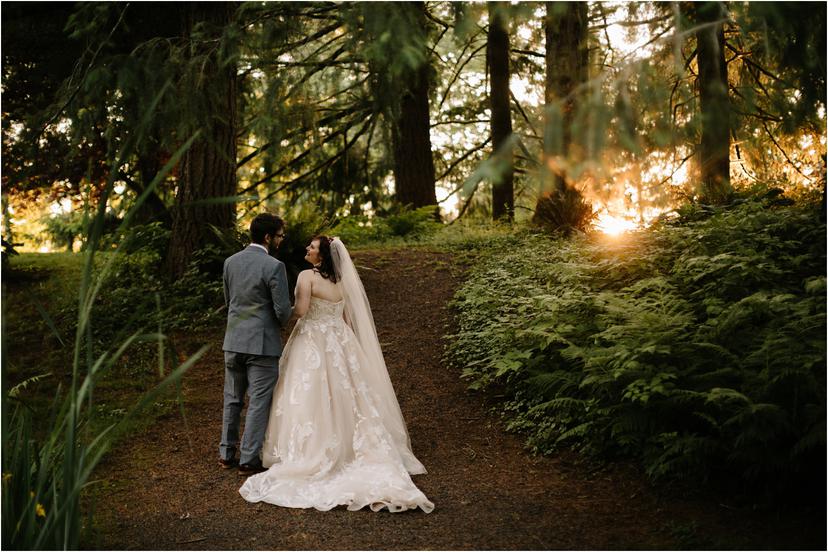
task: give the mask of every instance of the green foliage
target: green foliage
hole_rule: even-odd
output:
[[[21,244],[16,244],[5,240],[5,237],[2,241],[2,266],[4,270],[8,270],[8,265],[10,257],[18,256],[19,252],[14,247]]]
[[[586,200],[580,191],[570,186],[566,186],[562,191],[544,194],[538,201],[532,219],[533,223],[553,232],[560,232],[565,235],[570,235],[574,230],[583,232],[589,229],[597,215],[593,210],[592,205]]]
[[[2,544],[4,549],[38,550],[77,549],[80,544],[82,528],[81,493],[89,485],[92,472],[119,433],[172,384],[178,381],[186,370],[205,352],[203,348],[179,366],[155,388],[146,394],[115,423],[109,423],[101,430],[92,430],[90,424],[93,413],[91,398],[92,390],[104,374],[115,366],[131,343],[138,339],[163,340],[163,336],[139,336],[135,334],[118,346],[91,360],[82,381],[75,372],[70,392],[65,394],[58,391],[44,427],[44,420],[36,422],[35,412],[20,396],[30,384],[34,385],[46,375],[30,378],[3,395],[2,468]]]
[[[47,232],[56,244],[64,245],[68,251],[72,251],[74,242],[84,233],[86,221],[83,212],[75,211],[48,216],[43,219]]]
[[[378,216],[370,218],[364,217],[348,217],[341,220],[332,228],[331,232],[339,237],[347,244],[356,244],[378,243],[399,238],[403,238],[416,241],[432,235],[441,228],[441,224],[434,219],[435,206],[426,206],[416,209],[399,209],[382,217]]]
[[[147,225],[134,227],[117,253],[103,253],[98,261],[99,269],[111,262],[98,299],[93,308],[97,339],[102,342],[128,334],[140,328],[155,328],[160,323],[170,329],[195,329],[219,322],[222,316],[223,297],[221,278],[221,268],[225,257],[241,248],[234,236],[223,236],[224,245],[208,245],[196,251],[184,276],[169,283],[163,276],[162,267],[170,233],[159,222]]]
[[[505,411],[512,429],[526,432],[531,449],[545,453],[565,445],[599,455],[624,455],[639,458],[652,478],[723,479],[739,482],[745,492],[772,497],[787,491],[805,493],[825,469],[825,226],[811,207],[774,207],[761,198],[722,208],[685,207],[676,218],[614,242],[592,236],[554,240],[528,234],[514,247],[485,253],[453,301],[459,315],[459,332],[451,337],[447,355],[475,389],[497,389],[506,395]]]
[[[48,416],[42,418],[22,397],[28,389],[46,376],[38,375],[0,394],[2,405],[2,545],[4,549],[76,549],[80,546],[82,529],[81,494],[90,482],[92,473],[121,430],[173,383],[178,382],[183,374],[206,351],[206,345],[163,378],[166,370],[163,356],[165,337],[160,333],[134,332],[124,339],[105,342],[94,342],[92,320],[95,305],[116,264],[111,256],[101,264],[96,263],[106,215],[106,200],[112,188],[111,180],[107,186],[107,194],[101,202],[85,237],[89,246],[85,254],[78,284],[74,343],[68,389],[58,388]],[[121,363],[125,354],[133,345],[143,341],[155,342],[159,352],[159,379],[164,378],[156,388],[144,395],[118,422],[99,428],[91,423],[95,412],[92,399],[93,391],[103,377]],[[4,355],[3,381],[8,382],[8,365],[15,360]],[[121,272],[119,278],[131,277],[127,272]],[[54,323],[49,319],[48,324],[54,330]]]

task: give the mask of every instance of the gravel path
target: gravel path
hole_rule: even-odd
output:
[[[825,533],[777,520],[773,523],[711,501],[660,497],[633,468],[623,465],[592,471],[572,453],[538,459],[525,453],[519,436],[505,433],[498,418],[489,411],[482,396],[467,391],[457,372],[441,363],[443,335],[451,331],[448,303],[459,281],[459,272],[447,254],[414,249],[357,252],[354,256],[369,295],[388,367],[410,432],[414,451],[430,472],[413,480],[437,506],[431,515],[419,511],[400,513],[297,510],[244,502],[237,491],[243,480],[235,471],[220,470],[217,465],[217,444],[221,426],[222,367],[220,346],[223,328],[202,336],[177,339],[192,351],[205,341],[216,346],[185,378],[186,426],[177,412],[161,419],[151,429],[121,444],[101,466],[95,510],[96,535],[88,547],[103,549],[340,549],[559,549],[804,548],[814,537],[814,546],[824,547]]]

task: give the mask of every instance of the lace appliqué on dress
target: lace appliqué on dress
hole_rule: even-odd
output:
[[[386,426],[381,413],[391,409],[380,407],[383,400],[393,400],[396,406],[396,397],[380,397],[375,394],[376,382],[365,380],[360,369],[367,360],[352,332],[342,318],[343,304],[312,298],[309,310],[298,322],[283,352],[263,453],[266,472],[249,477],[239,492],[250,502],[262,501],[282,506],[326,510],[342,505],[353,511],[368,506],[375,511],[385,508],[393,512],[419,508],[429,513],[435,507],[414,484],[409,473],[425,473],[424,469],[394,431]]]

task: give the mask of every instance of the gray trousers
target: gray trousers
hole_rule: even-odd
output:
[[[239,445],[239,436],[241,412],[243,408],[245,393],[249,393],[249,404],[246,416],[244,432],[241,442],[239,462],[245,464],[260,465],[264,437],[268,421],[273,392],[278,376],[279,356],[263,356],[225,351],[225,375],[222,436],[219,450],[221,459],[229,460],[233,458]]]

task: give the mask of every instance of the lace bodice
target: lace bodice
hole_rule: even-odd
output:
[[[332,302],[327,300],[312,296],[310,302],[309,308],[303,319],[308,321],[313,320],[324,320],[332,318],[341,320],[343,315],[344,305],[344,301]]]
[[[418,508],[430,513],[435,506],[412,481],[411,475],[427,473],[425,468],[413,454],[404,420],[383,357],[365,292],[347,251],[337,238],[331,241],[332,256],[342,279],[337,284],[344,300],[334,302],[311,295],[306,313],[298,320],[279,361],[279,375],[273,398],[262,450],[263,466],[269,469],[247,479],[239,491],[248,502],[265,502],[288,507],[327,510],[344,504],[350,511],[368,507],[375,511],[384,508],[396,512]]]

